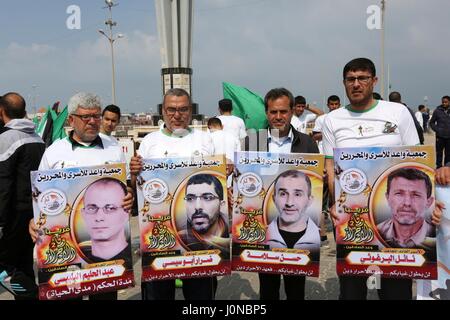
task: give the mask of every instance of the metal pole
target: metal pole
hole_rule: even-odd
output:
[[[115,72],[114,53],[114,42],[112,28],[113,24],[112,15],[112,6],[109,6],[110,16],[109,25],[110,31],[110,35],[109,39],[111,48],[111,52],[112,70],[112,98],[113,104],[117,105],[116,104],[115,82]]]
[[[36,91],[37,85],[33,84],[32,86],[33,90],[33,104],[34,112],[35,116],[37,114],[36,99]]]

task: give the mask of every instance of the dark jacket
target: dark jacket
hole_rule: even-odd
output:
[[[450,107],[446,109],[441,105],[436,108],[436,109],[433,113],[430,123],[431,128],[436,132],[436,136],[438,137],[447,139],[450,138]]]
[[[0,130],[0,225],[3,229],[4,237],[13,236],[16,231],[26,229],[29,221],[33,216],[33,212],[31,192],[30,172],[38,169],[41,158],[45,150],[45,146],[42,140],[34,131],[35,126],[32,121],[24,119],[13,119]],[[23,238],[28,235],[22,235]],[[22,225],[26,222],[26,226]]]
[[[293,139],[291,149],[291,153],[320,153],[317,145],[310,136],[296,131],[291,125],[291,129],[293,133]],[[253,151],[268,152],[268,129],[263,129],[256,132],[248,131],[248,135],[244,141],[244,151]],[[252,139],[252,145],[249,144]]]

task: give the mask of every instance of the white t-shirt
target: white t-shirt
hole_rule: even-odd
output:
[[[39,166],[39,170],[58,169],[70,167],[77,167],[92,166],[115,163],[126,163],[125,156],[120,146],[111,142],[111,140],[100,138],[102,139],[103,149],[98,144],[92,147],[78,146],[74,147],[68,137],[58,140],[48,147],[44,153]]]
[[[400,104],[385,101],[377,100],[376,104],[368,110],[363,112],[355,112],[349,106],[335,110],[326,115],[322,132],[324,153],[327,158],[333,158],[333,148],[351,147],[392,146],[411,146],[419,144],[419,140],[413,119],[407,108]]]
[[[152,158],[177,157],[189,157],[202,155],[207,156],[214,154],[214,146],[210,135],[206,132],[199,130],[189,130],[189,134],[182,136],[170,135],[162,130],[160,130],[147,134],[140,145],[138,152],[144,159]]]
[[[314,121],[316,119],[317,115],[314,114],[306,111],[305,110],[299,118],[295,115],[293,115],[291,120],[291,124],[294,128],[295,129],[300,132],[306,134],[307,123]]]
[[[247,136],[246,129],[244,121],[240,118],[236,116],[232,115],[223,115],[216,117],[221,120],[223,126],[223,130],[228,132],[236,136],[239,140],[244,138]]]
[[[106,139],[111,141],[111,143],[113,143],[118,144],[118,140],[113,136],[111,135],[109,136],[100,132],[99,135],[103,140],[107,140]]]
[[[227,159],[227,164],[231,160],[234,164],[234,152],[241,151],[241,145],[239,140],[232,134],[223,130],[218,130],[210,133],[214,146],[214,151],[215,155],[219,155],[224,154]]]
[[[423,117],[422,112],[418,111],[415,114],[415,116],[417,120],[422,128],[423,130]]]
[[[313,132],[318,132],[322,133],[324,122],[326,114],[324,114],[319,116],[318,116],[316,120],[315,121],[315,125],[313,129]],[[320,153],[323,154],[323,142],[322,140],[318,140],[317,143],[319,150]]]

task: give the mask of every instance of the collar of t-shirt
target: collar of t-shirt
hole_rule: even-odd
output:
[[[185,129],[187,130],[180,130],[180,134],[175,133],[177,132],[172,132],[168,131],[168,130],[165,124],[164,124],[160,130],[164,135],[175,138],[182,138],[186,136],[191,133],[192,133],[192,129],[190,128]]]
[[[365,110],[358,110],[353,108],[351,104],[347,105],[345,108],[351,112],[358,113],[364,113],[368,112],[372,110],[378,106],[379,100],[374,99],[374,103],[367,109]]]
[[[102,149],[104,149],[103,143],[101,138],[98,134],[96,137],[90,144],[81,143],[77,141],[73,138],[74,132],[75,131],[71,131],[68,138],[72,146],[72,150],[76,150],[74,149],[78,147],[85,148],[92,148],[96,146],[98,146]]]

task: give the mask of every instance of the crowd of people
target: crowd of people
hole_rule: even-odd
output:
[[[120,219],[125,220],[133,207],[137,177],[143,168],[143,159],[203,156],[225,154],[227,161],[227,174],[231,175],[235,152],[240,150],[279,153],[323,153],[326,159],[323,218],[319,226],[302,215],[312,200],[310,179],[295,171],[282,174],[276,179],[273,200],[280,214],[268,228],[272,230],[271,247],[296,248],[299,244],[308,245],[318,228],[323,240],[326,235],[324,219],[328,213],[335,224],[339,218],[335,211],[333,149],[345,147],[396,146],[411,146],[423,143],[423,132],[428,132],[428,124],[436,133],[436,182],[441,185],[450,185],[450,98],[446,95],[429,120],[429,111],[424,105],[415,113],[403,104],[399,92],[392,92],[388,101],[373,98],[377,79],[375,65],[367,58],[358,58],[347,63],[343,70],[343,84],[350,104],[342,108],[339,96],[331,95],[327,100],[328,113],[308,104],[303,96],[295,96],[286,88],[274,88],[265,95],[264,104],[269,127],[258,133],[256,141],[247,135],[243,120],[232,115],[232,101],[227,99],[219,101],[219,115],[208,120],[208,132],[190,129],[192,106],[189,94],[181,89],[170,89],[165,93],[162,104],[162,114],[164,122],[160,129],[145,136],[130,163],[128,186],[117,185],[110,181],[100,181],[95,188],[91,185],[87,192],[83,215],[90,224],[99,223],[93,218],[99,211],[120,210]],[[0,99],[0,284],[14,295],[14,299],[38,299],[38,290],[33,269],[33,246],[40,236],[40,231],[33,218],[30,171],[96,165],[125,162],[125,156],[117,141],[111,134],[120,120],[120,108],[112,105],[103,108],[99,96],[89,93],[78,93],[70,98],[68,105],[68,122],[71,130],[67,138],[56,141],[46,149],[42,139],[35,133],[33,123],[26,118],[26,102],[18,93],[6,93]],[[213,227],[227,218],[223,200],[225,192],[213,176],[198,176],[188,182],[185,195],[188,229],[180,236],[186,239],[192,238],[193,231],[205,237],[210,236],[213,230],[220,229],[215,238],[223,237],[224,229]],[[183,295],[188,300],[213,300],[218,289],[216,277],[183,279]],[[121,247],[119,251],[98,250],[107,234],[91,233],[92,245],[87,256],[102,260],[114,259],[130,245],[125,241],[122,230],[111,230],[111,239]],[[379,299],[412,299],[412,279],[382,279]],[[175,300],[175,280],[142,282],[142,300]],[[366,277],[339,276],[340,299],[365,299],[367,294]],[[280,298],[281,275],[259,273],[260,299],[275,300]],[[305,276],[283,276],[287,299],[303,300],[305,296]],[[383,234],[396,231],[399,220],[394,219],[378,226]],[[438,203],[433,213],[432,224],[438,227],[444,206]],[[117,292],[90,295],[90,299],[117,300]],[[107,187],[118,194],[113,203],[101,196]],[[197,207],[200,198],[209,204],[209,209],[204,212]],[[418,230],[431,229],[422,221],[415,221]],[[392,188],[405,179],[401,175],[393,178]],[[401,239],[402,243],[415,240],[416,233]],[[431,205],[430,193],[424,192],[425,205]],[[392,209],[397,205],[388,192],[387,198]],[[316,123],[311,133],[307,132],[308,123]],[[192,243],[193,248],[205,249],[201,243]],[[285,197],[295,195],[295,200],[287,202]],[[408,183],[415,187],[420,177]]]

